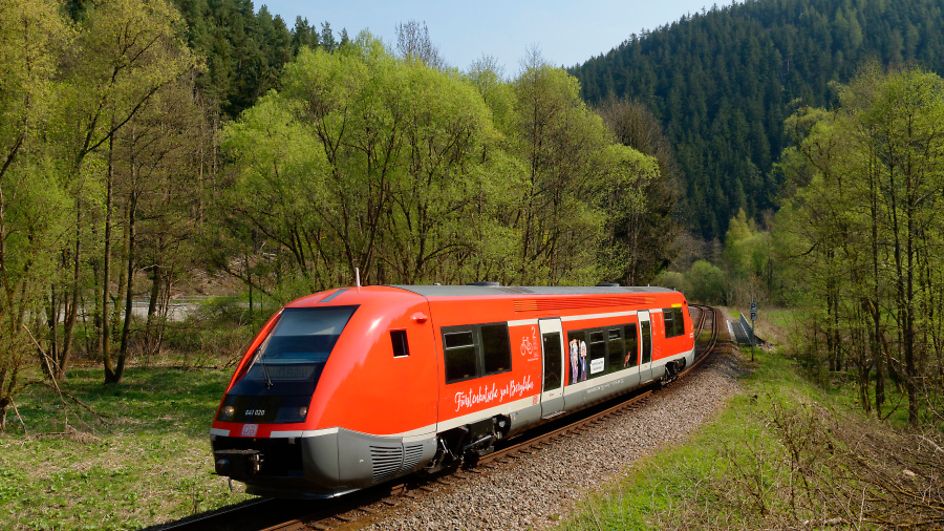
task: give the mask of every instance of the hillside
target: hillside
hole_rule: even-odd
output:
[[[944,39],[941,3],[933,0],[762,0],[714,9],[631,38],[618,47],[571,70],[581,81],[584,98],[595,105],[612,95],[643,101],[659,117],[675,149],[684,177],[689,225],[705,237],[723,236],[729,220],[741,207],[756,218],[775,208],[780,179],[772,168],[786,142],[783,121],[798,105],[826,106],[832,103],[831,81],[847,82],[862,64],[873,58],[888,66],[915,63],[937,72],[944,70]]]

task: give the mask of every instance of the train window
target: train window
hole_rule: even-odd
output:
[[[602,329],[587,329],[568,332],[567,358],[569,362],[570,372],[569,385],[591,378],[635,366],[639,363],[638,327],[634,324]],[[645,322],[645,332],[648,333],[649,322]]]
[[[446,372],[446,383],[453,383],[471,378],[500,373],[511,370],[512,361],[508,328],[506,323],[498,324],[472,325],[443,329],[443,338]]]
[[[684,322],[682,316],[682,312],[681,308],[668,308],[663,310],[665,330],[665,337],[668,338],[684,335]]]
[[[481,330],[483,357],[483,366],[485,374],[493,374],[506,371],[511,369],[511,364],[510,343],[508,329],[506,324],[499,324],[497,325],[482,325]]]
[[[642,358],[641,363],[645,364],[651,362],[652,345],[651,340],[651,328],[650,321],[640,321],[642,345]]]
[[[329,307],[325,308],[288,308],[284,310],[272,331],[259,347],[244,378],[245,385],[261,382],[266,382],[267,387],[271,387],[272,382],[288,381],[303,382],[314,385],[320,376],[329,356],[356,307]]]
[[[625,356],[625,349],[622,332],[620,328],[611,328],[607,330],[607,372],[613,372],[623,368],[623,360]]]
[[[590,366],[590,376],[604,372],[605,368],[606,344],[604,337],[604,332],[599,330],[590,332],[589,350]]]
[[[543,391],[545,392],[560,388],[561,382],[561,341],[559,332],[542,334],[542,341],[545,367],[544,368]]]
[[[396,358],[405,357],[409,356],[409,349],[407,339],[407,335],[405,330],[391,330],[390,333],[393,351],[393,356]]]
[[[631,367],[636,365],[638,360],[638,352],[637,329],[634,323],[633,325],[628,325],[623,327],[625,350],[625,356],[622,363],[623,367]]]
[[[447,383],[468,379],[477,375],[477,359],[473,330],[466,330],[443,333],[444,343],[446,379]]]
[[[568,333],[568,358],[570,378],[570,385],[587,379],[589,368],[589,361],[587,357],[586,331],[575,331]]]
[[[330,308],[291,308],[284,310],[273,331],[260,347],[261,359],[267,364],[314,363],[325,362],[333,347],[355,309],[351,307],[332,307]]]

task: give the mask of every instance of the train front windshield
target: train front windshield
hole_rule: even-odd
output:
[[[255,352],[248,370],[236,383],[224,399],[224,406],[220,420],[276,422],[297,422],[303,419],[319,378],[339,337],[355,311],[356,307],[336,307],[318,308],[288,308],[284,310],[272,331]]]
[[[327,308],[292,308],[284,310],[274,329],[258,349],[246,378],[269,380],[273,382],[309,379],[313,370],[323,367],[340,335],[354,311],[354,307],[331,307]]]

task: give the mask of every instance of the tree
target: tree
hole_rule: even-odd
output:
[[[56,108],[56,92],[54,80],[58,73],[58,62],[63,46],[71,36],[68,26],[60,15],[58,3],[40,0],[13,0],[0,11],[0,431],[4,430],[7,411],[21,386],[20,371],[34,353],[47,373],[54,372],[53,361],[39,348],[35,338],[41,335],[44,325],[39,318],[45,290],[45,282],[55,268],[55,253],[59,236],[67,224],[62,214],[68,210],[66,193],[56,176],[55,166],[44,154],[46,140],[44,133]]]
[[[414,59],[424,62],[427,66],[437,69],[444,69],[446,65],[444,60],[431,40],[426,23],[411,20],[405,23],[397,24],[396,29],[397,39],[396,48],[401,57]]]
[[[580,283],[622,277],[633,225],[645,225],[645,202],[639,192],[660,176],[656,160],[633,149],[614,144],[602,120],[580,101],[576,81],[561,70],[536,63],[512,83],[502,81],[493,68],[484,63],[466,75],[440,70],[410,56],[396,57],[364,33],[350,45],[331,53],[321,49],[300,51],[298,59],[286,66],[281,91],[271,93],[224,131],[224,147],[232,161],[232,183],[219,206],[221,233],[216,264],[277,301],[349,281],[358,268],[364,282],[386,283],[461,282],[484,279],[515,283]],[[246,205],[247,195],[258,199]]]
[[[699,260],[693,263],[687,275],[687,280],[691,287],[689,295],[692,300],[708,303],[722,304],[726,302],[726,284],[724,272],[716,266],[705,260]]]
[[[729,222],[741,208],[757,222],[776,209],[782,174],[770,170],[791,141],[782,124],[797,105],[827,107],[836,104],[836,95],[830,84],[850,81],[864,62],[874,59],[885,67],[914,63],[939,73],[944,72],[944,43],[940,38],[943,6],[934,0],[864,1],[807,0],[802,2],[776,1],[726,3],[633,37],[570,70],[581,82],[583,97],[593,105],[602,105],[612,97],[638,102],[651,109],[674,147],[677,156],[688,228],[707,240],[723,236]]]
[[[935,400],[944,390],[944,379],[927,375],[929,360],[936,361],[935,374],[943,374],[940,337],[943,324],[936,306],[942,292],[939,237],[944,229],[938,214],[944,183],[944,139],[940,125],[944,115],[944,82],[936,75],[913,68],[886,74],[870,65],[851,84],[838,90],[841,107],[834,112],[803,111],[788,122],[788,128],[801,132],[796,147],[788,152],[782,168],[799,183],[778,217],[778,244],[797,267],[793,274],[808,287],[809,297],[825,308],[822,323],[831,371],[841,371],[851,361],[857,371],[862,407],[870,408],[868,388],[872,370],[876,372],[875,399],[876,413],[882,414],[886,368],[908,396],[909,421],[919,423],[922,407],[934,413]]]
[[[314,48],[318,46],[319,42],[318,34],[317,30],[314,26],[310,25],[307,19],[300,16],[298,16],[293,27],[291,40],[292,44],[292,52],[293,56],[297,55],[302,47]]]
[[[63,375],[69,360],[78,310],[85,293],[84,270],[90,269],[96,289],[96,323],[98,331],[98,349],[103,359],[106,383],[120,381],[123,362],[115,366],[111,354],[111,336],[109,322],[113,317],[111,293],[112,272],[111,268],[115,173],[115,138],[152,100],[161,89],[177,80],[194,67],[194,59],[181,37],[181,19],[173,7],[161,0],[150,2],[144,7],[130,0],[110,0],[85,9],[70,64],[76,66],[67,73],[61,142],[67,182],[74,199],[72,215],[75,221],[72,241],[62,250],[61,277],[51,288],[53,295],[48,313],[52,320],[64,308],[65,320],[61,343],[50,337],[57,376]]]
[[[671,146],[655,116],[641,103],[610,98],[598,110],[610,130],[615,136],[618,142],[655,158],[658,163],[659,178],[652,178],[636,184],[634,189],[640,192],[645,210],[620,228],[625,233],[624,240],[631,243],[627,264],[621,278],[626,284],[635,285],[649,280],[660,270],[665,268],[672,259],[674,241],[680,234],[680,225],[676,210],[680,172]]]

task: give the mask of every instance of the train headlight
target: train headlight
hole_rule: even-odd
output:
[[[221,409],[220,416],[220,420],[231,420],[234,416],[236,411],[234,405],[226,405]]]
[[[298,410],[298,414],[301,420],[303,420],[306,418],[308,411],[308,407],[306,406],[300,406]]]

